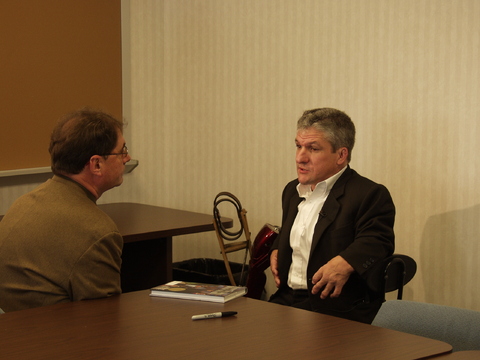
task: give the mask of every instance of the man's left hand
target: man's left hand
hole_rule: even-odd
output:
[[[320,295],[321,300],[329,296],[334,298],[340,295],[344,285],[347,281],[354,270],[352,266],[340,256],[336,256],[318,270],[314,275],[312,279],[314,286],[312,290],[312,294],[318,294],[322,288],[324,288]]]

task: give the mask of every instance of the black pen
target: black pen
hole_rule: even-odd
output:
[[[235,311],[228,311],[226,312],[219,312],[206,314],[196,315],[192,316],[192,320],[198,320],[216,318],[227,317],[232,316],[237,314],[237,312]]]

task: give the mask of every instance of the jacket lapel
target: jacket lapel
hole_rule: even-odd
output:
[[[286,223],[284,227],[290,229],[292,227],[298,212],[298,206],[303,200],[298,194],[294,197],[293,197],[289,203],[288,216],[285,222]],[[287,235],[290,236],[290,234]]]
[[[323,206],[319,214],[318,220],[316,224],[312,241],[312,245],[310,251],[310,256],[322,237],[322,236],[326,230],[335,219],[340,209],[340,204],[338,200],[344,194],[345,186],[351,176],[351,170],[349,166],[341,176],[334,185]]]

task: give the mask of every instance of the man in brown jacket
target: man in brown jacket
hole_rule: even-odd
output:
[[[130,159],[122,132],[123,123],[104,113],[90,110],[81,110],[64,117],[53,130],[49,149],[54,176],[31,192],[17,199],[0,222],[0,307],[6,312],[71,301],[104,297],[120,293],[120,271],[123,240],[114,222],[96,206],[96,201],[105,191],[122,184],[125,165]]]

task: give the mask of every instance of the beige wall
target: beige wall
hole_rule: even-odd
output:
[[[305,109],[327,106],[345,110],[356,123],[358,136],[351,166],[360,173],[389,187],[397,207],[396,232],[397,251],[414,256],[419,266],[417,275],[405,290],[405,298],[480,310],[479,250],[480,194],[477,187],[480,170],[478,157],[480,108],[479,98],[480,1],[473,0],[164,0],[124,0],[125,48],[125,103],[131,154],[141,163],[134,172],[126,176],[124,185],[104,195],[101,201],[134,201],[210,213],[214,196],[221,191],[230,191],[239,197],[246,209],[251,230],[254,236],[266,222],[281,224],[280,194],[286,182],[295,177],[294,156],[295,121]],[[220,257],[214,233],[184,236],[174,241],[174,260],[196,257]],[[1,212],[5,212],[11,201],[35,185],[3,183],[0,187]]]

